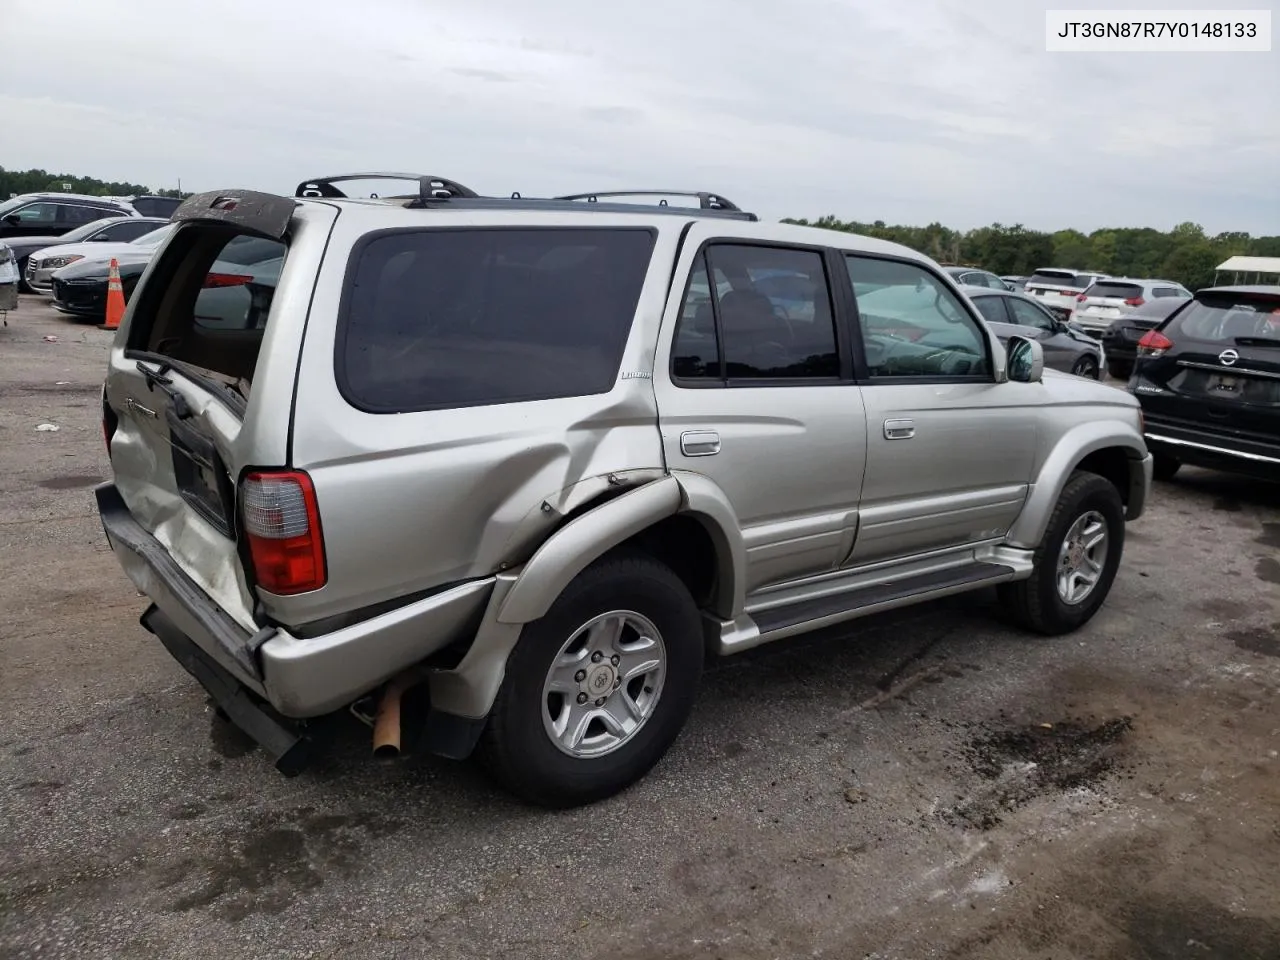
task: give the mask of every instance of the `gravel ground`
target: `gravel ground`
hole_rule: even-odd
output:
[[[523,807],[495,791],[475,765],[416,758],[385,767],[371,761],[365,729],[353,722],[330,758],[295,780],[280,778],[260,752],[213,716],[200,689],[136,623],[144,607],[103,542],[90,487],[109,474],[99,428],[98,391],[109,337],[26,298],[0,334],[0,840],[0,957],[149,958],[703,958],[1016,958],[1020,960],[1243,960],[1280,957],[1280,503],[1271,486],[1193,470],[1156,489],[1149,515],[1130,528],[1125,561],[1108,605],[1081,633],[1050,641],[1004,628],[983,593],[725,660],[708,674],[693,720],[669,757],[634,790],[588,809],[551,814]]]

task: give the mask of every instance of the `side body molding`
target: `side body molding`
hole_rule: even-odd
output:
[[[581,570],[609,550],[655,523],[676,513],[682,502],[680,486],[673,476],[666,476],[608,501],[571,521],[549,538],[527,562],[507,594],[497,616],[498,622],[512,624],[526,623],[544,616],[556,598]]]
[[[1034,550],[1042,539],[1051,514],[1075,465],[1090,454],[1108,448],[1123,448],[1130,461],[1130,474],[1143,471],[1143,464],[1148,455],[1143,437],[1127,424],[1114,420],[1080,424],[1067,432],[1057,441],[1033,482],[1023,509],[1007,536],[1005,543],[1011,546]]]

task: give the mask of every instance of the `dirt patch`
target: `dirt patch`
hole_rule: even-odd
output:
[[[1269,628],[1264,627],[1232,631],[1227,634],[1228,639],[1232,640],[1237,648],[1266,656],[1280,657],[1280,625],[1274,624]]]
[[[1261,558],[1257,563],[1255,570],[1256,576],[1263,581],[1276,584],[1280,584],[1280,562],[1272,558]]]
[[[1126,716],[1099,722],[1071,719],[1015,727],[980,735],[971,741],[966,752],[973,770],[988,783],[950,811],[949,819],[987,831],[1000,823],[1005,814],[1037,797],[1052,793],[1092,787],[1114,770],[1123,750],[1123,741],[1133,727],[1132,718]]]
[[[1262,533],[1255,539],[1257,543],[1263,545],[1276,548],[1280,548],[1280,522],[1263,522],[1261,525]]]
[[[1280,923],[1276,919],[1237,915],[1214,903],[1200,899],[1181,902],[1139,902],[1126,912],[1124,928],[1130,942],[1114,953],[1115,960],[1139,957],[1155,960],[1180,960],[1186,956],[1206,960],[1274,960],[1280,956]]]

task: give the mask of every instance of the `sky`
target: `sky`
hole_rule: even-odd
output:
[[[841,219],[968,228],[996,222],[1046,230],[1201,223],[1208,232],[1280,233],[1280,44],[1269,53],[1046,53],[1044,5],[1016,0],[528,0],[256,0],[95,0],[55,14],[46,0],[0,0],[0,35],[57,37],[57,43],[0,43],[0,166],[33,168],[195,191],[234,187],[287,193],[308,177],[375,169],[447,176],[485,194],[545,195],[622,188],[711,189],[768,219],[833,215]],[[1194,0],[1206,10],[1274,6],[1274,0]],[[1126,9],[1160,6],[1129,0]]]

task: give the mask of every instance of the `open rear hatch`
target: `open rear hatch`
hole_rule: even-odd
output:
[[[251,634],[259,629],[254,617],[253,566],[237,507],[247,467],[286,463],[287,449],[272,437],[286,436],[290,407],[258,413],[286,420],[282,429],[246,436],[245,426],[264,340],[272,321],[275,291],[290,247],[289,226],[295,200],[241,192],[192,197],[173,216],[180,226],[159,251],[136,292],[125,323],[124,342],[113,349],[103,397],[104,422],[117,491],[136,522],[161,544],[184,573],[228,615]],[[286,522],[278,509],[272,517],[267,503],[258,519]],[[252,491],[258,500],[273,496],[258,483]],[[292,358],[282,358],[290,368],[296,363],[296,343]]]

